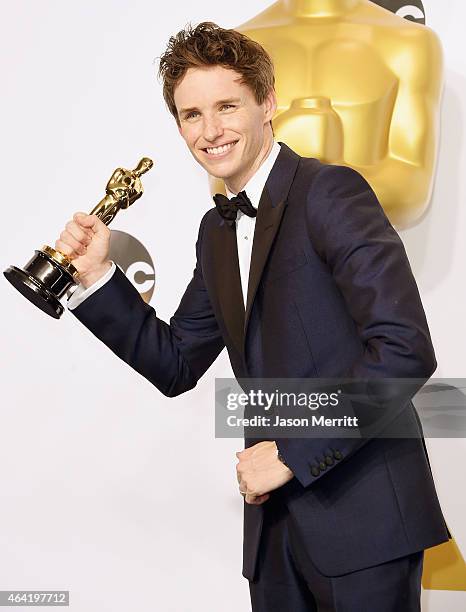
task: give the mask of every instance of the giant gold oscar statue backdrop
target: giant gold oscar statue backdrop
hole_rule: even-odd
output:
[[[301,155],[319,158],[325,162],[352,166],[368,180],[393,224],[402,227],[415,223],[426,210],[432,193],[439,137],[438,124],[443,76],[443,62],[441,46],[437,35],[430,29],[399,16],[367,0],[278,0],[263,12],[237,28],[259,42],[269,51],[275,65],[278,112],[273,124],[276,138],[290,144]]]
[[[236,28],[264,46],[270,54],[275,65],[278,111],[273,123],[275,138],[288,144],[301,155],[316,158],[328,163],[351,166],[361,173],[371,185],[391,222],[399,229],[416,223],[427,209],[432,195],[439,141],[439,118],[443,79],[443,54],[439,38],[425,23],[422,2],[407,3],[400,0],[382,0],[378,3],[367,0],[278,0],[263,12]],[[453,537],[451,541],[426,552],[423,579],[423,588],[445,590],[466,590],[466,563]]]

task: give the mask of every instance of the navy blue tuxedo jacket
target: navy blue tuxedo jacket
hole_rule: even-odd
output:
[[[118,267],[111,280],[72,311],[74,315],[114,352],[169,397],[191,390],[226,345],[236,378],[312,378],[355,377],[361,379],[385,377],[429,379],[437,365],[420,296],[402,243],[369,185],[359,173],[348,167],[325,164],[311,158],[302,158],[282,143],[281,150],[268,178],[258,208],[252,254],[246,310],[242,298],[235,229],[226,224],[214,207],[202,217],[196,248],[196,264],[193,276],[169,325],[158,318]],[[295,478],[273,494],[284,496],[310,558],[323,574],[334,576],[379,564],[446,541],[448,534],[436,494],[421,435],[410,438],[282,439],[276,441]],[[252,580],[260,541],[263,507],[245,504],[243,575]],[[411,402],[396,416],[402,429],[419,432],[419,422]],[[258,440],[246,440],[247,446]]]

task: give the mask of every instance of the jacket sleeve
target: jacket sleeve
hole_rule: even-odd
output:
[[[341,377],[357,381],[354,387],[358,392],[377,389],[374,378],[413,379],[412,383],[400,387],[380,385],[381,396],[391,414],[386,416],[393,419],[436,369],[436,361],[425,315],[418,290],[402,241],[390,223],[369,184],[358,172],[349,167],[328,165],[319,172],[308,193],[307,204],[308,231],[314,248],[329,268],[351,316],[356,325],[364,349],[362,354]],[[339,439],[292,439],[276,440],[280,452],[301,483],[306,486],[329,471],[325,465],[323,470],[315,469],[316,457],[324,463],[327,456],[337,449],[337,459],[331,467],[337,466],[340,459],[346,458],[368,441],[369,437]],[[371,390],[370,397],[376,399]]]
[[[201,222],[196,247],[196,265],[190,282],[175,313],[168,324],[157,317],[154,308],[146,303],[123,273],[118,267],[110,280],[78,306],[71,311],[90,331],[119,357],[160,390],[164,395],[172,397],[192,389],[199,379],[210,366],[225,346],[204,284],[200,262],[201,244],[206,214]]]

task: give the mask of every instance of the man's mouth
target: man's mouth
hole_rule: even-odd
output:
[[[223,145],[215,147],[208,147],[201,149],[205,152],[212,157],[220,157],[226,155],[234,146],[238,141],[232,141],[234,142],[227,143]]]

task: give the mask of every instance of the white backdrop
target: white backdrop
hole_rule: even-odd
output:
[[[0,283],[2,304],[0,492],[0,589],[69,589],[72,612],[164,611],[241,612],[250,609],[247,582],[241,577],[242,499],[237,492],[234,452],[242,447],[242,441],[214,439],[214,377],[232,375],[225,351],[193,392],[169,401],[101,344],[67,311],[59,322],[42,315],[2,279]],[[77,209],[87,211],[102,197],[105,183],[116,166],[132,167],[143,154],[153,158],[157,165],[144,177],[145,195],[137,204],[117,217],[111,228],[132,233],[150,250],[158,278],[151,303],[164,321],[172,315],[193,270],[195,241],[200,217],[211,204],[206,176],[194,163],[163,103],[154,60],[163,50],[168,37],[190,21],[212,20],[226,27],[237,26],[270,4],[269,0],[253,0],[237,4],[207,0],[161,4],[147,0],[41,0],[18,0],[2,5],[3,34],[0,40],[1,96],[2,240],[0,268],[25,264],[35,249],[54,242],[65,223]],[[466,258],[464,197],[466,184],[461,171],[465,167],[466,63],[464,56],[465,4],[459,0],[446,2],[425,1],[429,24],[442,38],[446,62],[446,81],[443,101],[441,150],[432,208],[420,224],[402,234],[423,298],[439,362],[437,376],[460,377],[465,376],[465,300],[463,263]],[[429,440],[429,446],[438,490],[447,520],[464,554],[466,550],[466,495],[462,492],[465,440]],[[465,610],[466,592],[424,592],[424,609],[430,612]]]

